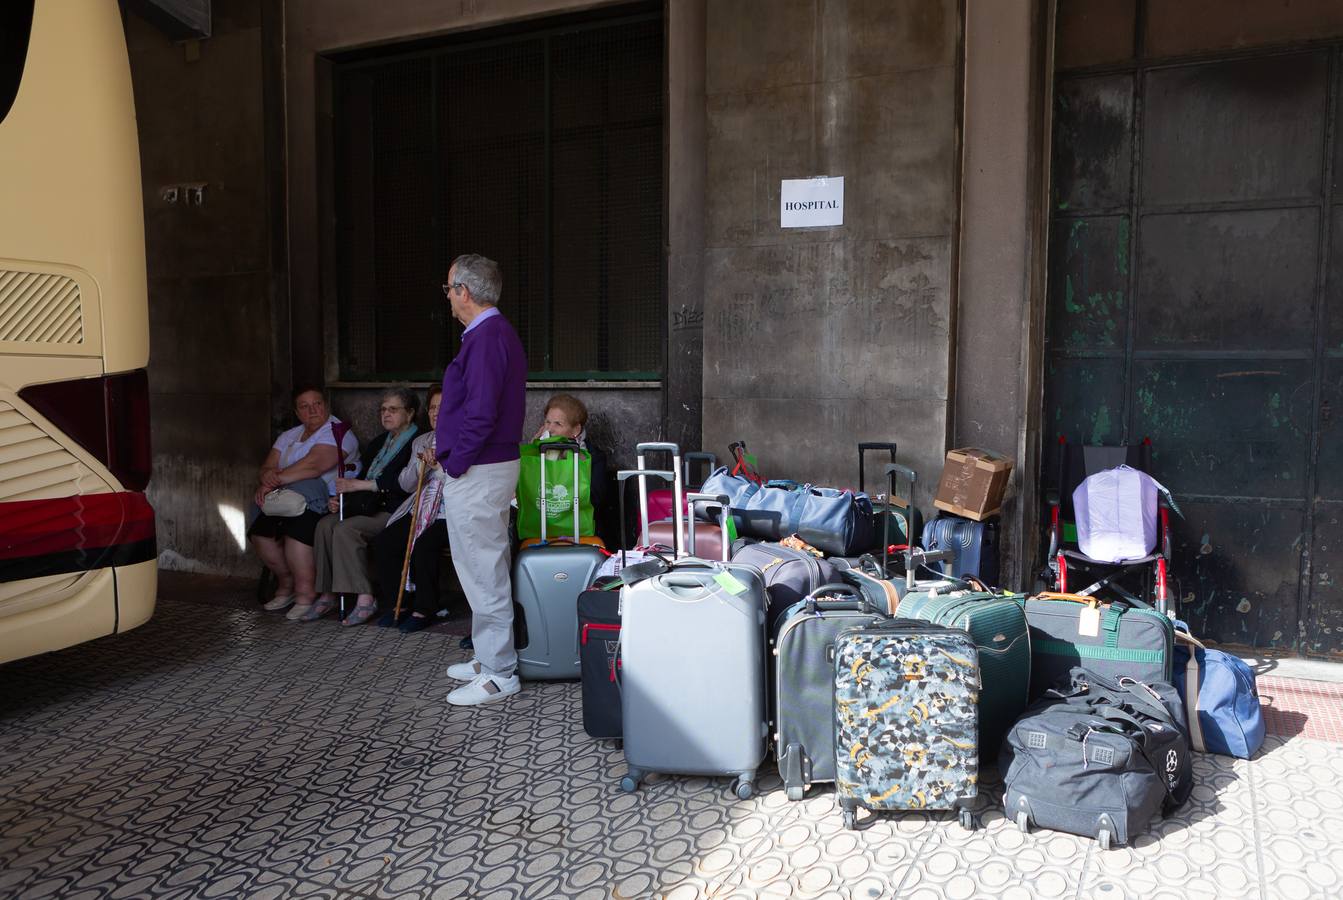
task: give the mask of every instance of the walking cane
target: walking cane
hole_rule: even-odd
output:
[[[344,511],[343,506],[344,493],[338,493],[337,497],[338,501],[338,521],[343,522]],[[339,617],[343,620],[345,616],[345,608],[344,606],[345,594],[343,593],[338,594],[339,610]]]
[[[411,514],[411,520],[399,583],[397,596],[393,616],[393,622],[398,624],[402,604],[418,519],[418,515],[422,498],[422,489],[427,466],[421,461],[417,479],[415,502]]]

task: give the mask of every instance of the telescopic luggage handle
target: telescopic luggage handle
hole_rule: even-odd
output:
[[[918,567],[923,566],[936,562],[955,562],[955,551],[950,549],[930,551],[912,547],[905,551],[906,561],[906,586],[909,591],[915,590],[916,580],[915,574]]]
[[[860,442],[858,446],[859,458],[859,488],[860,492],[866,493],[865,471],[865,458],[868,451],[884,450],[889,452],[889,463],[895,463],[897,458],[897,444],[893,442]]]
[[[580,454],[584,449],[574,440],[554,440],[538,444],[540,459],[540,540],[543,545],[548,543],[547,532],[547,521],[549,517],[549,508],[547,497],[545,454],[551,451],[571,453],[574,465],[572,514],[573,512],[573,544],[581,543],[580,505],[579,488],[579,472]]]
[[[717,504],[720,508],[720,525],[722,529],[722,562],[729,562],[730,543],[728,525],[728,505],[730,501],[730,496],[723,494],[691,493],[686,495],[686,501],[689,506],[688,530],[689,552],[691,557],[696,557],[695,540],[695,509],[700,504]]]
[[[888,505],[893,504],[895,496],[895,483],[897,474],[909,483],[908,509],[913,511],[915,498],[914,486],[917,481],[917,473],[912,468],[892,461],[884,466],[883,470],[888,479]],[[883,516],[882,553],[882,571],[889,571],[889,560],[890,538],[889,533],[890,515]],[[915,535],[908,533],[912,527],[912,512],[907,514],[906,522],[907,540],[907,547],[912,549],[916,539]],[[914,585],[907,564],[907,578],[911,590]],[[890,445],[893,453],[895,445]]]
[[[645,454],[650,451],[665,451],[671,455],[671,481],[676,520],[680,518],[683,502],[682,463],[679,446],[672,442],[638,442],[636,446],[636,465],[639,470],[646,469]],[[647,544],[648,502],[646,481],[640,481],[639,499],[642,520],[644,524],[644,543]],[[673,549],[676,556],[683,555],[684,544],[679,525],[673,537]]]
[[[625,496],[624,482],[633,476],[639,479],[639,489],[641,516],[641,535],[640,546],[647,546],[649,542],[649,527],[646,497],[646,479],[652,476],[672,483],[675,478],[674,472],[667,470],[652,470],[639,468],[634,470],[622,470],[617,473],[617,479],[620,484],[619,498],[620,526],[623,545],[625,532]],[[675,517],[680,518],[679,507]]]

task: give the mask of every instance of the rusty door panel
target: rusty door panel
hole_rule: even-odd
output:
[[[1267,506],[1259,503],[1181,502],[1182,517],[1172,517],[1172,593],[1179,598],[1179,616],[1189,623],[1194,633],[1217,642],[1292,650],[1296,648],[1299,571],[1305,516],[1300,508]]]
[[[1221,201],[1251,201],[1287,197],[1308,197],[1319,194],[1329,54],[1322,52],[1262,57],[1148,71],[1146,76],[1142,170],[1142,197],[1144,204],[1179,204]]]
[[[1325,294],[1324,318],[1325,338],[1325,349],[1328,354],[1343,351],[1343,205],[1333,207],[1331,215],[1329,263]]]
[[[1307,353],[1313,346],[1313,314],[1319,221],[1317,209],[1250,210],[1144,216],[1140,240],[1143,250],[1139,266],[1137,347],[1141,350],[1299,350]]]
[[[1343,359],[1331,358],[1324,361],[1321,377],[1321,390],[1319,420],[1319,448],[1316,466],[1315,500],[1320,501],[1343,501]]]
[[[1303,652],[1319,655],[1343,656],[1343,503],[1318,503],[1316,512],[1313,543],[1310,556],[1309,585],[1310,592],[1301,632]]]
[[[1054,251],[1050,260],[1050,302],[1057,313],[1050,318],[1048,341],[1051,349],[1078,350],[1122,350],[1128,315],[1127,298],[1129,275],[1129,219],[1125,216],[1060,219],[1053,222],[1051,242]]]
[[[1073,359],[1053,355],[1047,363],[1046,414],[1044,429],[1046,452],[1061,434],[1072,442],[1095,444],[1116,443],[1122,439],[1125,407],[1123,368],[1123,358],[1102,359],[1092,358]]]
[[[1081,78],[1061,83],[1056,94],[1056,117],[1052,159],[1055,209],[1104,208],[1127,205],[1130,193],[1132,148],[1133,75]]]
[[[1152,438],[1154,475],[1178,494],[1301,499],[1305,492],[1311,363],[1307,360],[1235,360],[1137,360],[1133,371],[1134,395],[1132,433],[1135,439]],[[1291,408],[1294,397],[1303,404],[1295,413]],[[1305,385],[1305,399],[1296,393]]]

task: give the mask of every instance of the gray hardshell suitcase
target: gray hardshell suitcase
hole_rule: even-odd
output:
[[[842,630],[874,624],[887,616],[872,606],[858,589],[848,584],[826,584],[785,611],[778,619],[773,636],[775,753],[789,800],[799,801],[812,783],[834,782],[835,762],[832,722],[833,692],[833,656],[835,637]]]
[[[766,603],[763,579],[754,567],[691,558],[677,560],[668,571],[621,589],[622,624],[619,677],[627,774],[620,782],[624,791],[635,791],[646,773],[736,776],[735,793],[744,800],[753,794],[756,771],[764,757],[768,732],[764,659]]]
[[[574,538],[556,540],[547,538],[547,515],[541,515],[541,543],[520,550],[515,559],[512,580],[515,602],[522,612],[527,644],[518,648],[518,673],[523,679],[536,680],[578,679],[581,674],[577,604],[578,597],[593,581],[606,553],[598,547],[579,543],[580,527],[579,499],[576,490],[573,495]],[[558,442],[547,445],[546,451],[569,452],[574,460],[574,484],[578,483],[579,454],[582,449],[575,443]],[[541,497],[547,496],[545,477],[546,466],[541,465]]]

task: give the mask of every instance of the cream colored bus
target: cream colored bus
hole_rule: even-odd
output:
[[[151,468],[147,384],[148,318],[141,178],[129,61],[118,4],[111,0],[0,0],[0,662],[66,647],[143,624],[154,610],[157,573],[153,512],[144,495]]]

